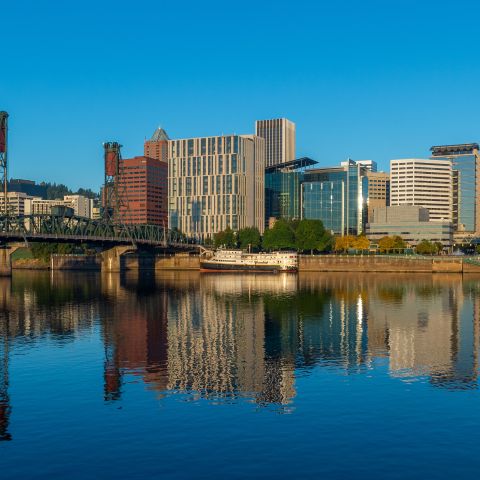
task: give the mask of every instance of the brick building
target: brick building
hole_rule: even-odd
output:
[[[119,181],[119,194],[122,199],[121,216],[123,221],[127,224],[135,224],[168,225],[167,204],[168,197],[167,188],[168,169],[167,162],[144,156],[139,156],[128,159],[122,159],[121,174]]]
[[[154,133],[150,140],[144,142],[144,156],[147,157],[162,161],[167,162],[168,156],[168,142],[169,138],[165,130],[159,127]]]

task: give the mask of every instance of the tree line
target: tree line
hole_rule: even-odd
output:
[[[236,232],[229,228],[215,234],[213,238],[213,245],[216,247],[250,249],[251,251],[268,250],[296,250],[302,252],[326,252],[347,253],[351,251],[370,251],[372,246],[371,241],[364,235],[357,235],[333,236],[324,226],[320,220],[310,220],[306,219],[289,221],[280,219],[270,228],[266,229],[262,238],[258,229],[254,227],[243,228]],[[385,236],[378,241],[375,250],[381,253],[403,253],[409,247],[400,236]],[[431,242],[423,239],[415,248],[416,254],[431,255],[442,253],[444,246],[439,242]]]
[[[80,188],[76,191],[72,191],[69,187],[65,185],[60,183],[60,184],[48,182],[43,182],[39,185],[46,187],[46,194],[47,198],[52,200],[62,198],[66,195],[82,195],[88,198],[93,199],[98,199],[100,194],[89,189]]]
[[[323,223],[319,220],[298,220],[288,221],[280,219],[276,221],[272,228],[266,229],[262,238],[258,229],[254,227],[248,227],[241,229],[235,233],[230,227],[214,235],[213,242],[215,247],[238,248],[246,249],[249,248],[253,251],[264,250],[282,250],[315,251],[319,252],[330,251],[333,244],[333,236],[324,228]]]

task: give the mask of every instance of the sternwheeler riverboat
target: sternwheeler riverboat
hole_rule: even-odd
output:
[[[273,273],[280,272],[298,272],[298,254],[294,252],[251,253],[248,253],[241,250],[218,250],[215,252],[204,252],[200,259],[200,267],[201,271],[231,272],[269,272]]]

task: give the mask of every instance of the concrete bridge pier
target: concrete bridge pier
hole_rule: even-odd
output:
[[[11,276],[12,274],[12,267],[11,256],[16,250],[25,246],[24,244],[11,244],[9,245],[4,245],[0,246],[0,277]]]
[[[110,273],[115,272],[121,272],[121,256],[126,253],[131,251],[135,251],[137,247],[129,245],[131,246],[116,246],[102,252],[101,253],[101,271]]]

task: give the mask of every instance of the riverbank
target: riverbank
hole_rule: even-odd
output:
[[[48,263],[43,260],[39,259],[31,258],[21,258],[23,259],[13,260],[12,263],[12,269],[17,270],[15,269],[22,270],[49,270],[50,267]]]
[[[480,273],[480,263],[471,259],[462,257],[385,256],[378,255],[366,256],[319,255],[299,255],[299,272],[339,272],[386,273]],[[133,254],[122,256],[122,269],[129,270],[187,271],[198,271],[200,267],[199,256],[186,254],[147,256]],[[96,256],[66,255],[53,255],[49,263],[39,259],[24,258],[13,261],[12,268],[22,270],[100,270],[100,258]]]
[[[299,258],[299,271],[304,272],[353,272],[376,273],[384,272],[407,273],[480,273],[480,264],[473,263],[468,259],[460,257],[446,257],[438,256],[430,257],[408,256],[401,256],[397,257],[391,256],[374,255],[370,256],[353,256],[331,255],[315,256],[301,255]]]

